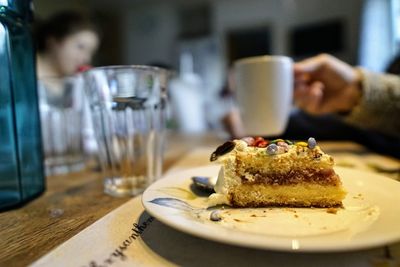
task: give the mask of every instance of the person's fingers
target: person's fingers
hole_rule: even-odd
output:
[[[304,84],[300,85],[299,85],[294,92],[294,99],[295,105],[299,107],[300,109],[304,109],[307,107],[308,103],[309,94],[310,88],[308,85]]]
[[[308,113],[316,115],[321,114],[321,109],[323,106],[323,95],[324,87],[323,83],[317,81],[308,86],[304,86],[300,87],[294,92],[294,96],[295,104],[301,109],[302,109]]]
[[[308,87],[309,81],[301,80],[294,80],[293,84],[293,88],[295,91],[299,89],[300,88]]]
[[[303,97],[304,98],[296,98],[295,100],[295,104],[299,109],[306,110],[307,104],[307,98]]]
[[[301,83],[306,83],[309,85],[315,83],[315,79],[319,78],[315,76],[315,72],[322,68],[325,63],[329,60],[328,55],[322,54],[317,56],[309,58],[299,62],[295,63],[293,68],[294,72],[294,88],[296,92],[300,87],[305,86]],[[323,86],[320,82],[313,86]]]
[[[294,92],[293,92],[295,100],[297,98],[300,98],[306,95],[309,87],[306,83],[296,83],[294,87]]]
[[[322,82],[317,81],[313,83],[312,83],[310,87],[308,96],[307,97],[307,105],[305,108],[306,111],[312,114],[321,114],[321,109],[323,106],[323,94],[324,86]]]
[[[295,63],[293,68],[294,70],[295,76],[300,75],[306,73],[312,73],[317,71],[323,67],[326,64],[331,61],[331,56],[330,56],[326,54],[320,54],[320,55],[306,59],[302,61]]]
[[[295,72],[294,76],[294,80],[296,83],[299,82],[308,82],[312,79],[311,78],[310,74],[306,73],[298,73],[296,74]]]

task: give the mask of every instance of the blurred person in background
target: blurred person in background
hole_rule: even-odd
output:
[[[73,11],[64,11],[55,14],[45,20],[36,22],[34,33],[36,41],[37,59],[38,94],[39,94],[43,142],[46,158],[71,153],[76,153],[93,155],[97,150],[97,144],[95,140],[89,108],[84,92],[84,84],[82,75],[75,74],[89,69],[92,58],[99,46],[100,40],[99,31],[94,23],[86,15]]]
[[[66,11],[54,15],[45,21],[39,22],[36,29],[37,69],[39,79],[46,77],[63,77],[72,75],[86,67],[91,61],[94,54],[97,50],[99,45],[99,34],[97,29],[93,23],[85,16],[79,13],[72,11]]]

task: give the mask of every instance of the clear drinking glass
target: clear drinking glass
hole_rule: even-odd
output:
[[[114,196],[136,195],[140,193],[151,183],[161,175],[162,163],[163,139],[165,123],[166,80],[167,75],[166,71],[156,67],[138,66],[110,66],[91,69],[85,73],[86,88],[91,110],[93,125],[99,149],[99,157],[103,173],[105,177],[105,192]]]
[[[42,130],[43,148],[45,156],[46,175],[50,175],[78,171],[85,167],[83,129],[86,123],[84,120],[85,103],[83,83],[83,79],[80,75],[63,78],[43,78],[39,80],[38,85],[40,100],[40,110]]]

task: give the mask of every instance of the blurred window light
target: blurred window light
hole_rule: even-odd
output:
[[[373,71],[381,72],[386,68],[387,64],[391,61],[395,54],[395,50],[393,28],[394,24],[393,19],[393,6],[398,4],[399,0],[366,0],[362,12],[361,31],[359,60],[360,65]]]
[[[400,51],[400,0],[391,0],[391,16],[392,20],[393,38],[393,43],[394,53],[399,53]]]

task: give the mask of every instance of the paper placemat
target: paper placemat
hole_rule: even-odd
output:
[[[164,225],[146,213],[143,209],[140,197],[136,197],[93,224],[31,265],[32,267],[47,266],[61,266],[100,267],[115,266],[119,267],[128,266],[294,266],[359,266],[393,266],[374,264],[379,263],[390,264],[390,260],[386,258],[384,250],[380,248],[352,253],[337,253],[306,254],[284,253],[267,251],[231,246],[201,239],[185,234]]]
[[[48,266],[77,266],[81,267],[136,266],[295,266],[399,266],[400,252],[400,244],[390,246],[390,253],[382,247],[369,250],[344,253],[285,253],[238,247],[201,239],[178,231],[163,224],[152,217],[145,211],[141,203],[141,197],[138,196],[100,219],[32,264],[31,267]],[[210,148],[206,148],[194,151],[177,164],[170,172],[193,167],[206,163],[208,158],[205,154],[209,155]]]

